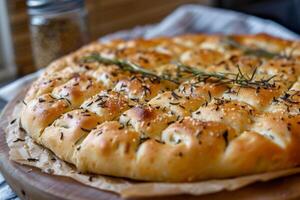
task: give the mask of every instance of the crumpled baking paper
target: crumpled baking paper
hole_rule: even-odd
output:
[[[12,117],[7,118],[9,125],[6,130],[6,137],[7,143],[10,149],[10,159],[18,163],[39,168],[44,172],[54,175],[62,176],[66,176],[76,180],[84,184],[100,189],[117,193],[126,198],[133,197],[142,197],[157,196],[181,194],[202,195],[227,190],[232,191],[258,181],[265,181],[284,176],[295,174],[300,172],[300,168],[296,168],[265,173],[238,177],[226,179],[207,180],[198,182],[176,183],[150,182],[143,182],[120,178],[115,178],[107,176],[86,174],[78,173],[73,166],[59,159],[51,152],[33,141],[22,128],[19,121],[19,115],[23,105],[22,103],[18,103],[15,107]]]
[[[260,174],[239,177],[227,179],[211,180],[188,183],[172,183],[150,182],[139,182],[126,179],[97,175],[79,174],[74,167],[57,158],[48,150],[38,145],[20,128],[18,116],[22,104],[18,104],[15,109],[14,115],[9,120],[16,119],[14,123],[7,128],[7,142],[10,149],[10,159],[22,164],[38,167],[43,171],[50,174],[70,177],[84,184],[97,188],[118,193],[123,197],[139,197],[183,194],[200,195],[218,192],[224,190],[235,190],[258,181],[267,181],[278,177],[290,175],[300,172],[300,168],[297,168]],[[118,32],[101,38],[100,41],[105,41],[118,38],[129,39],[139,37],[151,38],[157,36],[171,36],[186,33],[216,33],[231,34],[254,33],[264,32],[273,35],[289,39],[299,39],[299,36],[283,27],[271,21],[262,19],[232,11],[228,11],[220,9],[210,8],[198,5],[187,5],[179,8],[158,24],[139,27],[132,30]],[[15,82],[0,90],[0,97],[9,100],[13,99],[19,92],[23,85],[27,84],[36,78],[41,72],[39,71]]]

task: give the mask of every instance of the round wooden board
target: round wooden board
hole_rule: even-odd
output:
[[[0,118],[0,169],[7,182],[19,196],[21,199],[42,200],[56,200],[60,199],[69,200],[96,200],[120,200],[122,198],[116,194],[86,186],[70,178],[50,175],[41,172],[39,169],[27,166],[21,165],[9,160],[9,149],[5,141],[5,135],[4,131],[8,124],[8,120],[15,106],[24,96],[26,89],[18,94],[16,98],[7,105],[3,111]],[[174,196],[149,198],[149,199],[162,200],[170,199],[175,200],[183,199],[196,200],[212,199],[221,200],[228,199],[232,200],[245,199],[262,199],[266,200],[287,199],[300,199],[300,174],[287,177],[281,178],[272,181],[261,183],[256,183],[235,191],[225,191],[213,194],[200,196],[182,195]]]

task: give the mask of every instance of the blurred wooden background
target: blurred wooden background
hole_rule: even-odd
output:
[[[86,0],[86,6],[88,13],[88,27],[90,31],[91,40],[94,40],[103,35],[123,29],[128,29],[138,25],[148,24],[158,22],[163,18],[170,13],[177,7],[183,4],[190,3],[198,3],[208,5],[210,4],[211,0]],[[17,67],[18,77],[35,71],[35,66],[34,68],[31,52],[30,37],[27,12],[26,9],[26,0],[5,0],[7,1],[12,32],[13,44],[15,55],[15,60]]]

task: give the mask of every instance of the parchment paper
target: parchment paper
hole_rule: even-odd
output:
[[[83,174],[78,173],[74,167],[59,159],[51,152],[35,143],[20,126],[19,121],[19,114],[23,104],[19,103],[15,108],[13,115],[8,119],[11,123],[6,130],[6,137],[7,143],[10,149],[10,159],[18,163],[36,167],[41,169],[43,172],[60,176],[66,176],[74,179],[84,184],[100,189],[115,192],[126,198],[135,197],[160,196],[165,195],[185,194],[200,195],[218,192],[224,190],[232,191],[258,181],[265,181],[284,176],[295,174],[300,172],[300,168],[296,168],[260,174],[239,177],[227,179],[200,181],[201,182],[183,183],[172,183],[150,182],[143,182],[131,181],[127,179],[118,178],[114,178],[106,176]]]
[[[224,190],[235,190],[258,181],[265,181],[284,176],[294,174],[300,172],[300,168],[289,169],[287,170],[234,178],[230,179],[213,180],[189,183],[169,183],[139,182],[118,178],[113,178],[105,176],[85,175],[77,173],[75,169],[71,166],[57,158],[49,151],[34,143],[30,137],[19,127],[18,114],[22,103],[16,107],[13,117],[7,120],[17,120],[7,128],[7,142],[10,149],[10,159],[19,163],[37,167],[46,173],[57,175],[70,177],[82,183],[93,187],[118,193],[123,197],[135,197],[156,196],[176,194],[185,194],[200,195],[218,192]],[[131,30],[123,31],[100,38],[100,42],[118,38],[129,39],[139,37],[150,38],[163,35],[170,36],[186,33],[219,33],[226,34],[249,33],[255,33],[264,32],[272,35],[290,39],[299,39],[298,35],[271,21],[262,19],[232,11],[206,7],[198,5],[186,5],[180,7],[158,24],[139,27]],[[25,82],[30,81],[37,77],[40,71],[15,82],[0,90],[0,97],[7,100],[13,99]]]

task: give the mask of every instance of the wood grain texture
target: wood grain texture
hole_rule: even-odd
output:
[[[9,149],[5,141],[5,135],[4,130],[8,124],[8,120],[16,104],[24,97],[25,89],[18,96],[6,106],[1,115],[0,120],[0,169],[7,182],[13,189],[21,199],[42,200],[60,199],[69,200],[98,199],[119,200],[123,199],[116,194],[109,192],[103,191],[84,185],[69,178],[50,175],[41,172],[39,169],[21,165],[9,160],[8,153]],[[235,191],[230,192],[228,191],[220,192],[215,194],[199,196],[183,195],[165,197],[147,198],[149,199],[162,200],[171,199],[178,200],[183,199],[194,200],[217,199],[215,200],[228,199],[232,200],[245,199],[262,199],[267,200],[296,199],[300,199],[300,175],[294,175],[292,176],[286,177],[263,183],[257,183]]]

